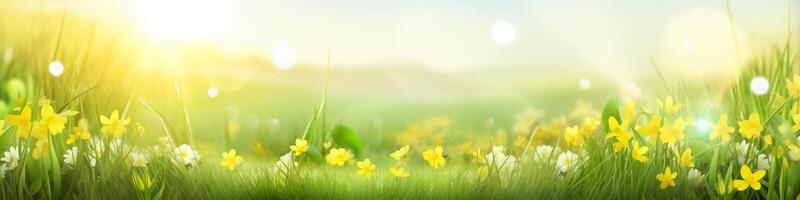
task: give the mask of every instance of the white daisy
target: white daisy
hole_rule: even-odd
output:
[[[177,160],[185,165],[196,165],[200,158],[198,153],[188,145],[187,144],[183,144],[176,148],[173,152]]]
[[[147,156],[145,154],[137,153],[132,153],[131,155],[132,165],[135,167],[146,167],[148,160]]]
[[[543,160],[549,160],[554,150],[552,146],[546,145],[541,145],[536,148],[535,156],[534,154],[534,160],[538,161]]]
[[[509,155],[504,154],[506,148],[503,146],[494,146],[491,152],[484,157],[488,165],[500,168],[500,169],[505,170],[511,169],[515,166],[516,162],[516,157]]]
[[[78,148],[76,147],[74,147],[68,150],[67,150],[63,157],[64,157],[64,163],[68,165],[74,165],[77,161],[78,157]]]
[[[557,163],[557,169],[558,167],[561,172],[566,172],[574,166],[575,166],[578,161],[579,163],[579,159],[578,156],[570,151],[566,151],[558,156]]]
[[[4,162],[6,166],[5,169],[10,170],[16,168],[18,165],[19,160],[20,156],[19,154],[19,150],[22,150],[14,146],[11,146],[8,151],[4,152],[4,156],[3,157],[0,161]]]

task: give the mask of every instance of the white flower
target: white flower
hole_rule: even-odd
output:
[[[790,151],[788,153],[789,158],[794,161],[796,161],[800,160],[800,148],[790,148]]]
[[[5,175],[5,171],[7,170],[7,166],[5,165],[0,165],[0,179],[3,179]]]
[[[541,145],[537,147],[534,157],[534,160],[538,160],[536,161],[543,160],[549,160],[553,152],[553,147],[552,147],[548,145]]]
[[[14,146],[11,146],[8,151],[4,152],[4,156],[3,157],[0,161],[3,161],[6,165],[5,169],[10,170],[16,168],[18,164],[20,156],[19,154],[19,150],[22,150]]]
[[[772,157],[769,157],[769,159],[766,155],[762,154],[759,154],[757,157],[758,165],[757,169],[762,169],[767,170],[770,168],[770,164],[772,159]]]
[[[148,160],[147,156],[145,154],[137,153],[132,153],[131,155],[132,165],[135,167],[146,167]]]
[[[297,162],[293,161],[294,156],[293,156],[292,152],[288,152],[290,153],[285,154],[282,156],[280,158],[270,170],[274,173],[281,172],[284,174],[288,174],[288,171],[292,168],[296,167],[298,164]]]
[[[744,163],[747,153],[748,153],[749,145],[746,141],[743,140],[738,146],[738,160],[740,165]]]
[[[174,154],[177,159],[185,165],[196,165],[200,158],[199,154],[187,144],[183,144],[174,150]]]
[[[705,176],[698,170],[693,168],[688,171],[688,173],[687,178],[690,184],[695,187],[702,187],[705,182],[704,180]]]
[[[76,163],[78,158],[78,148],[76,147],[70,148],[72,149],[67,150],[63,157],[64,157],[64,163],[68,165],[72,165]]]
[[[515,166],[516,162],[516,157],[509,155],[507,155],[503,152],[505,152],[505,147],[501,146],[494,146],[491,152],[485,156],[485,159],[488,165],[491,166],[497,167],[503,170],[507,170],[511,169]]]
[[[159,137],[159,141],[162,146],[167,147],[171,147],[173,143],[172,142],[171,138],[167,136],[161,136],[163,137]]]
[[[578,156],[570,151],[568,151],[559,155],[557,161],[557,169],[558,167],[561,172],[566,172],[574,166],[579,160]]]

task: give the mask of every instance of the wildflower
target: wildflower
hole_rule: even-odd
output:
[[[5,178],[5,174],[6,170],[8,170],[6,166],[4,165],[0,165],[0,179],[1,179]]]
[[[501,146],[495,146],[489,154],[485,156],[486,163],[490,166],[496,167],[502,170],[508,170],[513,169],[516,164],[516,157],[509,155],[505,154],[505,147]]]
[[[223,155],[223,159],[220,164],[231,170],[234,170],[236,166],[240,164],[243,160],[242,156],[237,156],[236,153],[236,149],[232,149],[228,152],[224,152]]]
[[[356,174],[367,177],[371,177],[373,170],[374,172],[375,167],[374,163],[373,165],[370,159],[365,159],[365,160],[357,162],[357,165],[359,169]]]
[[[41,139],[36,142],[36,144],[34,150],[33,150],[31,155],[34,160],[38,160],[42,158],[44,156],[49,154],[49,144],[47,140],[43,140]]]
[[[687,175],[687,179],[692,186],[697,188],[703,186],[705,176],[698,170],[694,168],[693,168],[689,170]]]
[[[620,124],[615,117],[611,116],[608,120],[608,124],[611,131],[606,135],[606,139],[615,138],[618,140],[613,144],[614,152],[617,152],[629,146],[629,142],[633,135],[630,131],[626,130],[628,125],[628,121],[624,121]]]
[[[789,151],[790,152],[787,152],[789,158],[794,161],[799,161],[800,159],[800,147],[799,147],[796,145],[789,142],[786,142],[787,147],[788,145]]]
[[[570,151],[568,151],[559,155],[557,161],[557,168],[562,172],[566,172],[575,165],[575,164],[578,160],[578,156]]]
[[[790,95],[792,95],[796,97],[800,97],[800,76],[796,75],[793,76],[793,81],[788,79],[787,77],[786,82],[786,86],[788,91]]]
[[[752,170],[746,165],[742,165],[740,171],[742,179],[733,181],[733,187],[739,191],[743,191],[749,188],[756,190],[761,190],[761,185],[759,181],[766,175],[766,170],[759,170],[754,173],[750,171]]]
[[[147,163],[148,163],[148,159],[146,155],[141,153],[132,153],[130,156],[132,161],[132,165],[135,167],[146,167]]]
[[[759,135],[763,129],[763,126],[761,125],[760,116],[758,113],[754,112],[750,114],[749,119],[745,120],[738,121],[740,135],[741,134],[744,138],[751,139]]]
[[[581,126],[580,129],[581,133],[584,137],[588,137],[592,135],[599,125],[600,123],[597,119],[590,117],[588,118],[586,118],[584,122]]]
[[[446,162],[443,151],[443,147],[441,145],[437,146],[433,149],[428,149],[422,153],[423,157],[428,163],[432,168],[437,169],[440,167],[445,167],[443,166],[447,163]]]
[[[642,126],[637,126],[635,129],[638,133],[650,139],[650,141],[655,141],[655,140],[658,136],[658,134],[660,126],[661,117],[657,115],[652,115],[648,125]]]
[[[298,164],[298,163],[293,160],[293,156],[291,152],[288,153],[283,155],[279,158],[279,159],[270,170],[274,173],[280,172],[284,174],[288,174],[289,170],[299,165]]]
[[[352,159],[353,159],[353,154],[351,153],[347,150],[343,148],[334,148],[330,150],[330,151],[326,157],[325,157],[327,162],[331,165],[338,166],[342,166],[348,161]]]
[[[739,164],[743,164],[745,160],[747,154],[749,150],[749,144],[744,140],[742,140],[739,144],[737,149],[738,154],[738,158]]]
[[[621,116],[623,121],[631,122],[634,120],[635,116],[635,104],[636,104],[634,100],[626,97],[625,99],[626,103],[625,106],[621,109],[620,110]]]
[[[323,142],[323,148],[326,149],[330,149],[332,146],[333,145],[329,142],[325,142],[324,144]]]
[[[723,180],[718,180],[716,189],[720,196],[721,195],[726,195],[732,193],[734,188],[732,183],[727,183]]]
[[[13,169],[17,167],[20,159],[19,151],[23,149],[13,146],[11,146],[8,151],[4,152],[3,158],[0,161],[2,161],[7,165],[6,168],[10,170],[11,169]]]
[[[396,177],[403,178],[410,176],[410,174],[405,168],[399,167],[391,167],[390,169],[390,173],[394,176]]]
[[[659,189],[665,189],[671,186],[674,187],[676,184],[674,180],[677,176],[677,172],[672,172],[670,168],[671,167],[667,167],[663,173],[657,174],[656,178],[660,183],[659,187],[661,188]]]
[[[67,150],[65,154],[63,155],[64,159],[64,163],[68,165],[74,165],[77,161],[78,157],[78,148],[76,147],[72,147],[71,149]]]
[[[668,113],[673,114],[677,113],[680,109],[682,105],[682,103],[674,103],[673,105],[673,97],[671,96],[667,96],[664,103],[664,110]]]
[[[693,160],[692,150],[691,148],[687,148],[682,154],[678,151],[676,149],[675,154],[679,159],[678,160],[680,165],[683,167],[693,168],[695,165],[694,161]]]
[[[798,111],[798,105],[796,104],[792,106],[792,107],[790,115],[791,115],[791,118],[794,124],[791,129],[793,133],[795,133],[800,132],[800,111]]]
[[[400,161],[407,160],[407,155],[409,151],[409,145],[405,145],[398,150],[390,154],[390,158],[391,157],[395,160]]]
[[[541,160],[548,160],[551,156],[553,152],[553,147],[548,145],[541,145],[537,147],[536,152],[533,159],[538,161]]]
[[[308,151],[308,144],[307,140],[301,139],[296,139],[295,142],[295,144],[290,146],[290,150],[293,151],[295,156],[299,156],[304,153]]]
[[[581,146],[583,143],[583,139],[580,133],[578,126],[573,126],[571,127],[567,127],[564,134],[564,140],[569,144],[577,146]]]
[[[110,118],[104,115],[101,115],[100,120],[103,126],[101,129],[101,134],[102,132],[105,136],[112,135],[118,138],[122,136],[127,130],[126,126],[130,123],[130,118],[121,119],[117,110],[114,110],[111,115]]]
[[[13,125],[17,127],[16,132],[17,136],[20,137],[27,137],[29,133],[31,126],[31,116],[32,112],[30,107],[26,105],[21,111],[19,115],[7,115],[5,118],[5,122],[9,124]]]
[[[473,157],[472,162],[475,164],[482,164],[486,162],[485,156],[482,153],[481,149],[477,149],[471,152],[471,156]]]
[[[674,124],[665,124],[660,130],[660,138],[664,143],[669,144],[671,145],[684,138],[685,120],[684,122],[683,118],[678,118],[672,123]]]
[[[73,144],[78,140],[89,140],[91,136],[89,132],[88,131],[88,121],[84,119],[80,119],[78,123],[78,126],[73,127],[72,132],[68,137],[66,141],[67,144]]]
[[[725,143],[728,143],[731,139],[731,134],[736,130],[732,127],[728,126],[728,118],[727,114],[722,114],[719,119],[719,120],[716,125],[715,124],[713,129],[714,129],[710,134],[710,139],[713,140],[719,138]]]
[[[140,191],[144,192],[142,191],[148,190],[152,187],[153,183],[151,178],[147,172],[145,170],[144,174],[140,175],[135,171],[133,171],[132,180],[133,185]]]
[[[757,159],[757,169],[761,169],[766,170],[770,168],[771,164],[772,157],[769,157],[769,159],[766,155],[762,154],[758,154]]]
[[[255,155],[259,157],[266,157],[267,153],[263,146],[259,141],[251,146],[251,148]]]
[[[176,148],[173,152],[175,156],[178,160],[179,161],[185,165],[193,165],[198,164],[195,162],[199,161],[199,154],[187,144],[183,144]]]
[[[648,156],[647,158],[646,154],[648,151],[648,147],[646,146],[640,146],[638,142],[634,142],[633,145],[633,149],[631,150],[631,154],[633,159],[639,161],[643,163],[646,163],[648,160]]]

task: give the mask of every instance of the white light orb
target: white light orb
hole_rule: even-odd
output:
[[[697,123],[696,126],[697,130],[701,132],[705,132],[709,130],[712,124],[710,121],[704,118],[700,118],[696,123]]]
[[[752,79],[750,84],[750,88],[753,93],[759,96],[762,95],[766,94],[769,88],[769,82],[765,77],[761,76],[757,76]]]
[[[212,86],[213,87],[208,88],[207,93],[209,97],[214,98],[218,96],[218,92],[219,92],[217,88]]]
[[[51,63],[48,68],[51,75],[55,77],[58,77],[63,74],[64,68],[63,64],[59,61],[55,61]]]
[[[287,69],[292,67],[296,64],[297,55],[294,49],[289,46],[285,44],[279,44],[274,47],[271,52],[271,56],[272,62],[275,66],[281,69]]]
[[[491,32],[492,40],[499,45],[504,46],[509,45],[515,41],[516,35],[516,31],[514,26],[510,22],[504,21],[497,21],[492,27]]]
[[[685,41],[683,45],[684,51],[689,52],[690,52],[694,51],[695,47],[694,43],[693,43],[689,41]]]
[[[579,81],[579,85],[580,89],[585,90],[589,89],[591,86],[591,82],[587,79],[582,79]]]

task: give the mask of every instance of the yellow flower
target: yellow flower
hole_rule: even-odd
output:
[[[583,143],[583,138],[581,134],[578,126],[573,126],[571,127],[567,127],[564,134],[564,140],[569,144],[577,146],[581,146]]]
[[[252,145],[251,144],[251,148],[255,155],[259,157],[263,158],[267,156],[267,153],[262,144],[263,143],[258,142]]]
[[[351,153],[347,150],[343,148],[334,148],[330,150],[330,151],[326,157],[325,157],[327,162],[331,165],[339,166],[343,166],[345,163],[353,158],[353,154]]]
[[[405,145],[396,151],[390,154],[390,158],[391,157],[395,160],[399,161],[406,160],[406,158],[405,158],[409,151],[409,145]]]
[[[634,121],[635,115],[635,104],[636,104],[634,100],[630,98],[625,98],[626,103],[624,107],[620,110],[621,116],[623,121],[630,122]]]
[[[479,148],[471,152],[472,158],[473,156],[472,162],[476,164],[482,164],[486,162],[485,157],[482,152]]]
[[[748,120],[742,120],[738,122],[739,127],[739,131],[740,133],[744,138],[751,139],[754,137],[759,136],[762,130],[763,130],[763,126],[761,124],[760,116],[758,113],[754,112],[752,113],[751,113]]]
[[[54,135],[58,134],[64,130],[67,117],[55,113],[53,107],[49,104],[43,104],[41,112],[41,118],[39,121],[40,125],[47,128],[50,132],[50,133]]]
[[[365,160],[357,162],[357,166],[359,169],[356,174],[367,177],[371,177],[372,173],[375,168],[375,167],[374,163],[373,165],[370,159],[365,159]]]
[[[35,138],[42,140],[48,140],[48,132],[47,128],[37,121],[33,121],[32,124],[31,130],[30,131],[30,135]]]
[[[151,178],[147,172],[145,171],[143,175],[140,176],[136,171],[133,171],[132,178],[133,185],[140,191],[144,192],[142,191],[148,190],[152,187],[153,183]]]
[[[237,156],[236,153],[236,149],[232,149],[228,152],[223,152],[223,160],[221,161],[221,165],[222,165],[230,169],[230,170],[234,170],[236,166],[240,164],[243,160],[242,156]]]
[[[682,103],[674,103],[673,105],[673,97],[671,96],[667,96],[665,100],[664,107],[664,109],[667,113],[674,114],[678,112],[682,106]]]
[[[640,147],[639,143],[634,141],[633,143],[633,147],[631,153],[633,159],[641,162],[644,163],[648,161],[648,157],[645,155],[648,151],[648,147],[646,146],[642,146]]]
[[[718,180],[716,189],[719,194],[720,195],[724,195],[729,194],[733,192],[733,185],[730,183],[726,184],[725,181],[721,180]]]
[[[121,119],[117,110],[114,110],[111,115],[110,118],[104,115],[101,115],[100,120],[103,126],[101,129],[101,133],[106,136],[110,134],[118,138],[122,136],[127,130],[126,126],[130,123],[130,118],[125,119]]]
[[[34,150],[32,152],[32,157],[34,160],[38,160],[42,158],[44,156],[49,154],[49,144],[47,140],[46,140],[41,139],[36,142],[36,146]]]
[[[674,180],[677,176],[677,172],[672,172],[670,168],[671,167],[667,167],[665,171],[663,173],[657,174],[656,178],[660,183],[659,187],[661,188],[659,189],[665,189],[671,186],[674,187],[676,184]]]
[[[763,137],[763,138],[765,146],[769,146],[772,145],[773,141],[773,139],[772,135],[769,135],[769,134]]]
[[[792,106],[792,107],[790,115],[791,115],[791,118],[794,124],[792,127],[792,131],[793,133],[797,133],[800,132],[800,111],[798,111],[798,105],[796,104]]]
[[[635,128],[637,132],[641,135],[649,137],[650,141],[653,142],[657,139],[660,126],[661,117],[657,115],[652,115],[648,125],[642,126],[638,126]]]
[[[719,120],[716,125],[715,124],[713,130],[710,135],[710,139],[713,140],[717,138],[720,138],[724,143],[728,143],[731,139],[731,134],[736,130],[732,127],[728,126],[728,118],[727,114],[722,114]]]
[[[584,122],[581,126],[580,129],[581,133],[584,137],[588,137],[592,135],[599,125],[600,123],[597,119],[593,118],[589,117],[591,118],[586,118]]]
[[[794,75],[793,80],[794,81],[792,81],[787,78],[786,83],[787,89],[790,95],[792,95],[796,97],[800,97],[800,76],[796,75]]]
[[[693,168],[695,165],[695,164],[693,159],[692,150],[691,148],[687,148],[682,154],[680,152],[676,150],[675,153],[676,157],[680,158],[679,159],[679,164],[683,167]]]
[[[401,167],[399,168],[391,167],[390,170],[390,172],[393,176],[403,178],[410,176],[410,174],[406,169]]]
[[[752,170],[746,165],[742,165],[740,171],[742,179],[733,181],[733,187],[740,191],[744,191],[749,187],[755,190],[760,190],[761,186],[760,181],[766,174],[766,170],[759,170],[754,173],[750,171]]]
[[[327,142],[323,143],[323,145],[324,149],[328,149],[333,145],[329,142]]]
[[[78,140],[87,140],[91,137],[89,132],[88,131],[88,121],[84,119],[80,119],[78,123],[78,126],[73,127],[72,132],[68,137],[66,141],[67,144],[72,144],[76,142]]]
[[[290,150],[295,152],[295,156],[298,156],[308,151],[308,144],[307,140],[301,139],[296,139],[295,142],[295,144],[290,146]]]
[[[446,163],[445,156],[444,158],[443,152],[443,148],[441,145],[437,146],[433,149],[428,149],[422,153],[423,157],[433,169],[437,169],[442,166],[443,168]]]
[[[611,131],[606,135],[606,139],[615,138],[618,140],[613,144],[614,152],[617,152],[623,149],[628,147],[630,139],[632,139],[633,135],[630,131],[627,130],[628,122],[624,121],[620,124],[615,117],[611,116],[608,120],[609,128]]]
[[[17,136],[20,137],[27,137],[29,133],[31,126],[31,116],[32,112],[30,107],[29,106],[25,106],[22,110],[19,115],[11,115],[5,116],[5,122],[9,124],[13,125],[17,127],[16,132]]]
[[[660,129],[660,133],[659,137],[664,143],[669,144],[671,145],[684,138],[685,120],[684,122],[683,118],[677,118],[671,125],[667,123]]]

